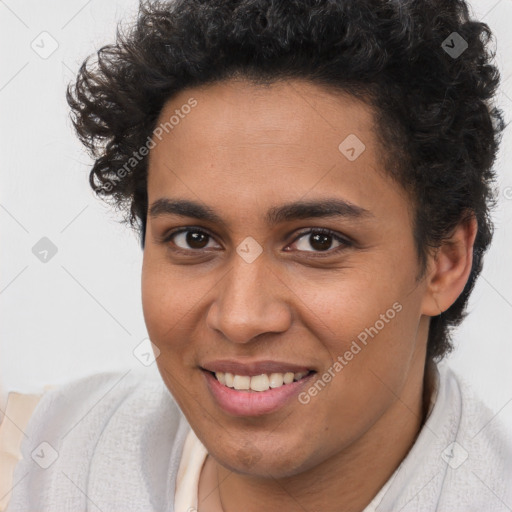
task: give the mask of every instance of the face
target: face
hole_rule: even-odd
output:
[[[142,272],[143,311],[150,338],[160,351],[156,362],[165,383],[210,454],[225,467],[244,474],[286,476],[309,470],[335,454],[347,453],[375,425],[391,415],[399,397],[405,396],[411,382],[421,383],[425,352],[426,332],[421,306],[426,287],[416,279],[419,269],[412,233],[412,205],[403,190],[382,171],[383,160],[369,107],[351,97],[326,91],[315,85],[298,80],[263,86],[236,80],[184,91],[167,102],[160,116],[160,123],[171,121],[156,140],[149,157],[148,182],[149,209]],[[214,378],[214,370],[235,374],[236,387],[277,385],[265,391],[231,389]],[[291,372],[297,380],[281,386],[279,374]],[[247,376],[268,375],[251,381]]]

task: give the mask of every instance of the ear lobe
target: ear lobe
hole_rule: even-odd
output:
[[[474,215],[460,223],[456,228],[450,238],[441,245],[430,259],[429,264],[431,269],[427,278],[427,287],[422,306],[422,314],[429,316],[436,316],[445,311],[453,304],[463,291],[471,272],[473,257],[473,248],[478,226]]]

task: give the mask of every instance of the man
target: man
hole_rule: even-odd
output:
[[[29,474],[13,495],[12,510],[192,510],[207,511],[306,510],[343,511],[398,510],[510,510],[510,442],[498,422],[490,424],[491,413],[450,370],[436,365],[451,348],[449,329],[460,322],[493,231],[488,215],[502,115],[490,105],[499,80],[486,46],[487,26],[469,19],[465,2],[180,1],[142,5],[134,31],[100,51],[97,66],[84,65],[68,95],[78,135],[95,157],[90,182],[98,194],[114,200],[140,230],[143,250],[142,303],[149,337],[152,341],[161,383],[114,374],[94,376],[47,395],[33,415],[16,475]],[[29,456],[43,438],[59,456],[44,472],[34,468]]]

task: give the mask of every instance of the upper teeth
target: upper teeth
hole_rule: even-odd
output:
[[[267,391],[270,388],[275,388],[280,387],[285,384],[289,384],[295,380],[296,381],[308,374],[310,372],[303,372],[293,373],[293,372],[265,374],[250,377],[250,376],[235,375],[230,373],[219,372],[215,372],[215,376],[220,383],[228,387],[240,390]]]

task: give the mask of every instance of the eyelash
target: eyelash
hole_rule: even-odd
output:
[[[309,257],[320,257],[331,256],[353,245],[353,243],[330,229],[324,228],[310,228],[299,233],[291,243],[292,244],[296,242],[305,235],[318,234],[322,234],[330,236],[341,244],[339,247],[325,251],[298,251],[301,252],[310,253]],[[160,241],[163,243],[167,243],[171,241],[173,237],[181,233],[194,232],[203,234],[211,238],[215,237],[203,229],[190,226],[185,228],[181,228],[171,232],[163,236]],[[187,250],[177,247],[172,247],[171,250],[176,253],[181,254],[188,255],[202,251],[202,249],[193,249]]]

